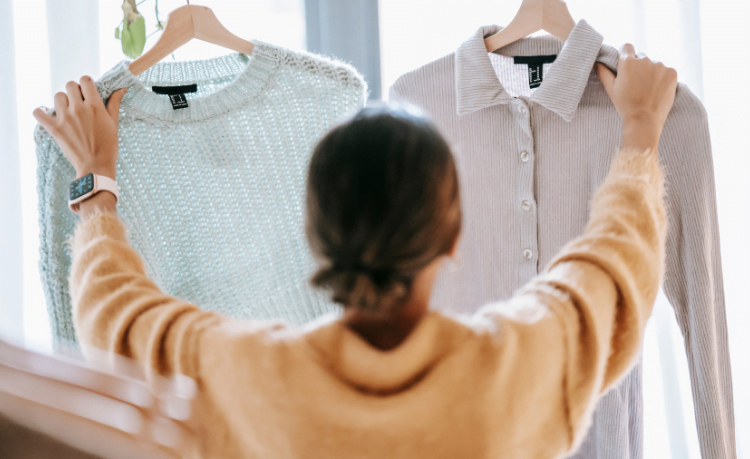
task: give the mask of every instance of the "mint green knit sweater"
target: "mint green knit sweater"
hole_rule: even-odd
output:
[[[159,63],[137,78],[128,71],[128,61],[121,62],[97,82],[101,96],[106,99],[116,88],[129,87],[120,110],[119,132],[120,150],[117,181],[120,188],[119,215],[129,228],[132,243],[144,258],[150,276],[164,291],[210,309],[240,318],[282,318],[297,325],[333,309],[324,293],[313,291],[308,282],[314,266],[303,232],[303,197],[308,160],[316,141],[338,120],[364,106],[367,88],[361,76],[350,66],[306,53],[285,49],[256,41],[252,55],[235,54],[203,61]],[[71,257],[67,243],[79,218],[67,208],[67,188],[75,173],[47,132],[37,126],[38,187],[40,215],[40,268],[53,334],[58,342],[75,341],[68,284]],[[154,93],[150,87],[182,85],[197,83],[198,92],[186,95],[188,107],[174,110],[168,96]]]

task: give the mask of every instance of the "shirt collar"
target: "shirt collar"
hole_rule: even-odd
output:
[[[571,121],[579,103],[595,61],[602,60],[611,68],[616,67],[616,57],[613,65],[611,50],[602,49],[603,37],[584,20],[580,20],[576,25],[565,42],[551,35],[524,38],[508,45],[494,52],[502,55],[519,56],[557,54],[557,58],[546,73],[542,84],[532,95],[530,100],[543,106],[559,115],[567,121]],[[480,27],[473,36],[459,47],[455,54],[456,90],[456,104],[458,116],[462,116],[493,105],[509,103],[513,97],[504,89],[497,76],[490,61],[484,42],[485,38],[501,30],[500,26],[492,25]]]

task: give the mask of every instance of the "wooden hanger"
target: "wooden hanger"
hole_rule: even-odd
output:
[[[189,0],[187,5],[173,10],[168,16],[166,26],[161,37],[151,49],[129,65],[129,69],[132,74],[137,76],[194,38],[230,49],[248,55],[252,53],[254,45],[250,42],[240,38],[230,32],[221,24],[212,10],[204,6],[190,5]]]
[[[569,11],[564,0],[523,0],[518,12],[511,22],[499,32],[485,39],[485,45],[488,53],[492,52],[540,30],[545,30],[565,42],[576,23]]]

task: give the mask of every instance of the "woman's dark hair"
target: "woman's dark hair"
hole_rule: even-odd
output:
[[[450,148],[432,123],[413,106],[389,106],[363,108],[355,117],[333,129],[318,144],[312,156],[307,185],[307,201],[306,232],[312,251],[322,265],[312,279],[313,285],[331,290],[333,301],[349,307],[372,311],[386,311],[398,306],[409,296],[414,278],[424,268],[439,256],[449,253],[460,231],[461,213],[457,172]]]

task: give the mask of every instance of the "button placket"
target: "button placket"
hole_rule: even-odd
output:
[[[518,157],[519,177],[517,193],[517,210],[520,214],[519,241],[518,249],[519,273],[524,283],[534,277],[537,273],[538,246],[537,239],[537,231],[538,225],[536,207],[534,200],[534,150],[533,133],[531,126],[529,109],[524,101],[520,99],[515,99],[512,108],[513,116],[521,132]]]

